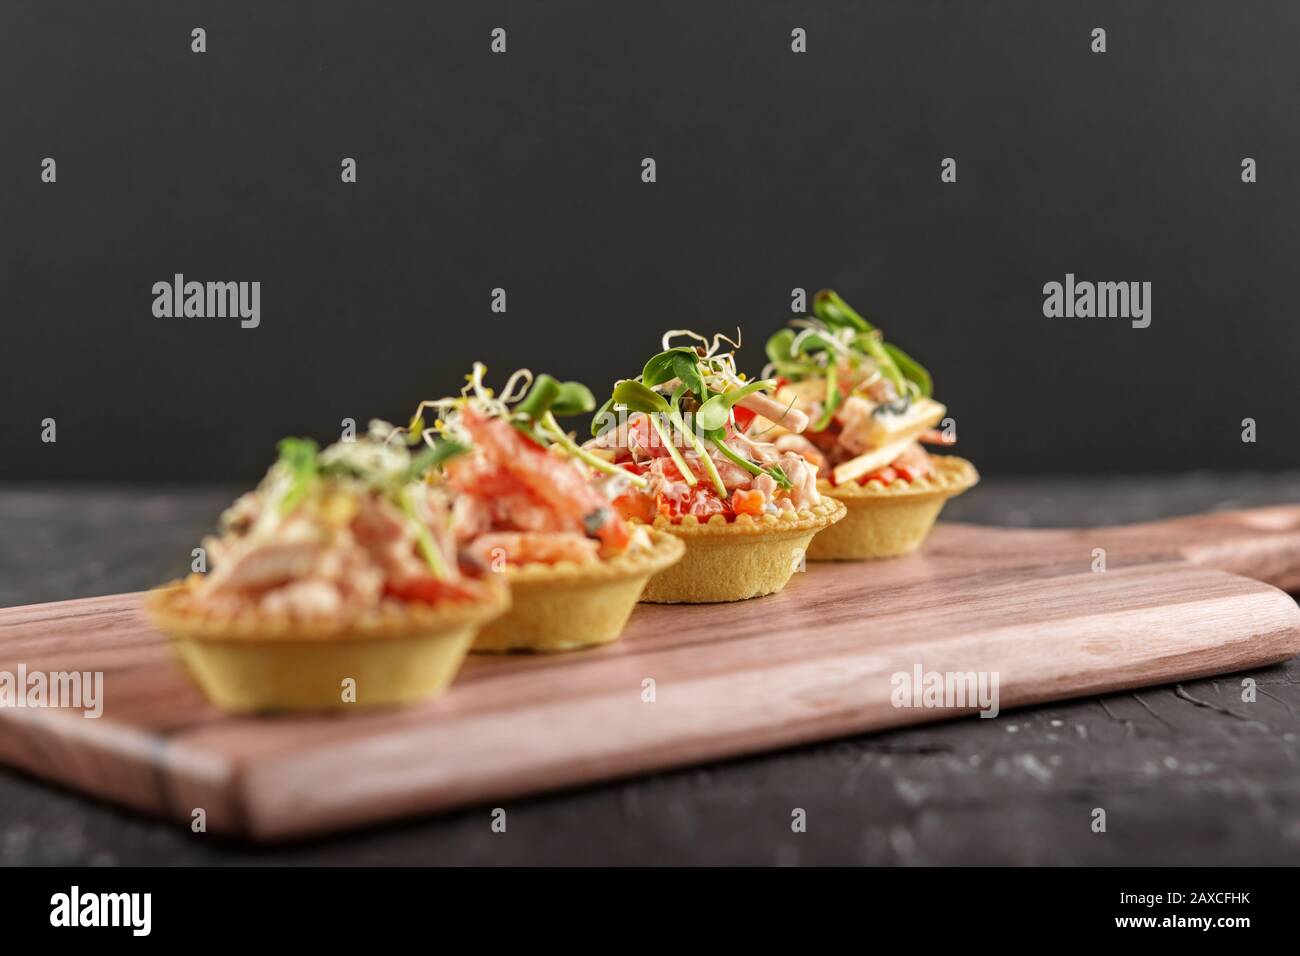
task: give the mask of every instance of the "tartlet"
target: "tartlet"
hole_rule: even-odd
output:
[[[481,597],[472,601],[376,609],[347,621],[295,622],[280,615],[244,614],[227,617],[199,613],[185,606],[184,596],[196,587],[198,575],[148,594],[145,610],[156,627],[172,639],[174,647],[201,689],[221,709],[236,713],[367,708],[404,704],[439,694],[454,680],[481,625],[506,612],[511,601],[503,582],[485,581]],[[344,694],[346,680],[354,681],[355,697]]]
[[[554,416],[593,411],[594,399],[584,386],[521,370],[512,375],[498,396],[482,382],[486,367],[476,362],[460,395],[421,403],[407,429],[408,437],[424,441],[431,431],[464,449],[426,477],[434,491],[445,496],[451,520],[447,530],[463,569],[504,580],[512,595],[512,609],[483,628],[472,645],[475,652],[566,651],[609,643],[619,637],[648,579],[680,558],[685,547],[672,536],[634,528],[616,511],[612,499],[626,477],[622,471],[584,451],[558,424]],[[425,429],[422,416],[431,407],[439,414],[433,429]]]
[[[447,514],[419,475],[449,450],[435,447],[413,459],[404,446],[387,442],[393,426],[375,421],[369,436],[318,451],[314,441],[288,438],[279,444],[280,456],[256,490],[242,496],[222,515],[218,534],[203,539],[208,570],[152,592],[145,600],[145,614],[169,637],[194,679],[215,705],[230,712],[360,709],[405,703],[441,692],[453,680],[480,626],[507,611],[510,596],[504,582],[465,576],[455,565],[442,529]]]
[[[676,523],[661,515],[653,524],[654,529],[674,536],[686,544],[683,560],[651,577],[640,600],[649,603],[716,603],[738,601],[779,592],[786,585],[819,537],[846,516],[846,505],[832,499],[825,499],[810,508],[758,516],[740,515],[729,522],[720,514],[701,522],[689,514]]]
[[[811,425],[797,435],[777,424],[776,447],[800,452],[817,464],[819,493],[846,504],[847,518],[815,537],[808,551],[809,560],[858,560],[904,555],[918,550],[932,528],[946,500],[972,487],[979,479],[973,464],[961,458],[930,454],[922,445],[950,446],[955,443],[955,427],[944,406],[934,399],[932,375],[912,357],[884,339],[882,333],[831,290],[822,290],[813,297],[813,315],[795,320],[767,341],[768,372],[779,375],[778,399],[805,412]]]
[[[844,517],[845,506],[823,498],[817,490],[816,468],[798,453],[778,449],[752,428],[756,422],[777,421],[796,431],[808,424],[804,413],[777,402],[770,394],[777,380],[751,379],[737,372],[734,351],[739,345],[719,335],[709,339],[687,330],[672,330],[663,337],[663,351],[649,358],[638,378],[619,380],[592,426],[593,438],[583,448],[626,474],[627,487],[614,503],[627,518],[682,540],[686,549],[681,561],[655,574],[641,599],[651,603],[707,603],[743,600],[780,591],[804,560],[804,552],[815,534]]]
[[[532,563],[508,568],[499,574],[508,583],[513,603],[509,612],[484,626],[473,643],[474,652],[540,651],[544,652],[566,651],[613,642],[620,636],[647,583],[681,558],[686,549],[680,538],[656,531],[650,534],[650,548],[603,560],[594,565],[568,562],[557,564]]]
[[[859,560],[901,556],[916,551],[928,535],[946,501],[974,486],[980,479],[972,463],[958,457],[934,455],[932,473],[910,482],[897,478],[888,485],[874,479],[864,484],[857,483],[835,486],[824,480],[818,482],[822,495],[845,504],[847,511],[844,520],[818,534],[807,550],[808,560]]]

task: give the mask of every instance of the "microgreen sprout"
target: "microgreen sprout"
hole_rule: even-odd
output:
[[[754,475],[768,474],[785,488],[791,485],[779,467],[760,465],[744,457],[726,444],[728,425],[734,425],[734,407],[747,396],[776,386],[775,380],[748,381],[736,371],[734,352],[741,342],[719,334],[710,339],[689,330],[672,330],[664,335],[661,352],[649,358],[638,378],[619,381],[593,422],[593,435],[614,409],[644,413],[687,485],[694,486],[699,480],[680,451],[676,435],[693,451],[714,491],[725,500],[728,491],[701,436],[728,460]],[[681,337],[698,345],[673,345]]]
[[[426,470],[466,450],[464,446],[449,440],[439,441],[413,457],[406,449],[391,443],[392,436],[399,431],[387,422],[373,421],[367,438],[353,442],[340,442],[321,450],[313,440],[301,438],[287,438],[278,443],[279,458],[271,473],[269,489],[273,500],[277,502],[274,512],[281,519],[306,500],[324,479],[344,479],[384,495],[401,509],[416,540],[417,549],[434,577],[445,580],[451,572],[429,529],[429,518],[422,510],[417,493],[419,479]]]
[[[769,338],[765,348],[770,363],[764,373],[773,372],[793,381],[824,377],[827,384],[821,414],[812,427],[815,431],[827,429],[835,413],[848,395],[846,388],[854,383],[840,381],[839,370],[845,366],[851,370],[864,369],[869,374],[855,386],[860,388],[883,378],[889,381],[904,406],[919,397],[931,397],[933,385],[929,372],[900,348],[885,341],[880,330],[864,318],[832,290],[821,290],[813,298],[813,316],[795,320]]]
[[[411,459],[411,471],[413,476],[422,476],[432,470],[440,469],[445,462],[470,450],[469,446],[455,439],[445,438],[429,444]]]
[[[399,503],[415,532],[417,548],[433,575],[440,580],[445,580],[451,573],[445,558],[429,530],[427,517],[422,511],[412,486],[406,486],[400,495]]]
[[[735,389],[714,395],[706,400],[695,413],[697,423],[706,431],[714,431],[725,426],[730,419],[733,407],[743,398],[758,391],[769,390],[776,386],[776,379],[760,379]]]
[[[278,508],[281,514],[286,514],[304,500],[314,487],[318,479],[318,446],[314,440],[301,438],[284,438],[276,445],[279,456],[277,466],[287,480]]]
[[[449,442],[466,451],[471,442],[459,424],[460,412],[471,407],[482,414],[503,419],[542,446],[558,445],[568,454],[596,470],[623,478],[639,487],[646,487],[648,481],[583,449],[560,425],[557,419],[591,412],[595,406],[594,396],[586,386],[576,381],[560,381],[545,373],[534,376],[530,370],[520,369],[512,374],[499,396],[484,384],[486,366],[476,361],[467,377],[467,383],[459,396],[421,402],[405,430],[407,441],[413,444],[423,441],[432,447]],[[424,415],[431,408],[438,416],[433,428],[425,428]],[[435,459],[428,467],[437,467],[441,462]]]
[[[672,412],[670,404],[663,396],[636,380],[621,380],[615,384],[611,398],[614,405],[620,405],[628,411],[644,413],[688,485],[694,486],[698,480],[678,449],[670,431],[665,428],[664,419],[670,419]]]

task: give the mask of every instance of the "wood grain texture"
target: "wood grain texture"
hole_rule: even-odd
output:
[[[1300,611],[1284,593],[1241,574],[1293,587],[1300,569],[1300,508],[1273,508],[1098,530],[1022,531],[942,525],[923,554],[888,562],[812,566],[782,594],[734,605],[638,608],[624,640],[607,648],[557,657],[472,658],[447,697],[410,710],[329,718],[228,719],[208,706],[138,611],[138,595],[120,595],[0,611],[0,670],[103,670],[106,715],[98,721],[50,710],[0,710],[0,761],[136,808],[188,821],[193,807],[205,808],[210,828],[267,839],[294,836],[954,715],[954,710],[895,709],[889,702],[890,675],[920,662],[927,671],[998,671],[1002,708],[1185,679],[1283,660],[1300,651]],[[1092,573],[1093,548],[1106,548],[1108,571]],[[656,703],[641,702],[645,678],[657,681]]]

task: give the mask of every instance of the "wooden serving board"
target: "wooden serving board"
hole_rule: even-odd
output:
[[[208,828],[267,840],[292,837],[474,803],[496,806],[520,795],[964,713],[950,709],[894,708],[890,676],[899,671],[997,671],[1002,708],[1205,676],[1277,662],[1300,652],[1300,608],[1279,588],[1300,590],[1300,511],[1300,506],[1221,513],[1143,525],[1091,530],[1011,530],[941,524],[921,555],[883,562],[811,565],[779,595],[723,606],[638,606],[623,640],[606,648],[557,656],[472,657],[446,696],[413,709],[323,717],[231,718],[209,706],[140,612],[137,593],[0,610],[0,671],[103,671],[105,704],[101,719],[85,719],[79,711],[0,708],[0,761],[86,792],[189,824],[195,807],[206,810]],[[1106,571],[1092,571],[1096,548],[1106,549]],[[655,701],[642,700],[645,680],[655,681]]]

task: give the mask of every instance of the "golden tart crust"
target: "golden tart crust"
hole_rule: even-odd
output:
[[[194,574],[190,579],[157,589],[146,596],[144,610],[155,626],[170,637],[177,652],[209,699],[223,710],[240,713],[292,710],[360,709],[406,703],[437,694],[448,686],[464,661],[478,628],[510,607],[509,593],[503,582],[485,581],[483,599],[445,602],[437,605],[394,602],[360,614],[302,621],[252,610],[229,614],[195,608],[187,600],[203,578]]]
[[[974,486],[980,478],[973,464],[960,457],[933,455],[933,474],[910,483],[900,478],[887,485],[878,480],[834,486],[819,480],[819,491],[846,504],[848,511],[845,521],[816,536],[808,551],[809,560],[861,560],[904,555],[916,551],[927,537],[946,501]]]
[[[476,652],[532,651],[541,652],[565,651],[608,643],[618,638],[650,577],[680,560],[686,548],[680,539],[657,529],[650,532],[652,548],[593,563],[526,564],[508,569],[500,575],[509,583],[513,602],[510,612],[486,625],[479,633],[472,648]]]
[[[802,563],[813,536],[845,517],[846,505],[830,497],[809,509],[755,517],[743,515],[729,521],[719,514],[702,523],[692,515],[675,522],[662,515],[656,518],[653,527],[678,537],[687,545],[681,561],[651,577],[641,600],[652,603],[717,603],[741,600],[773,593],[782,589]]]

